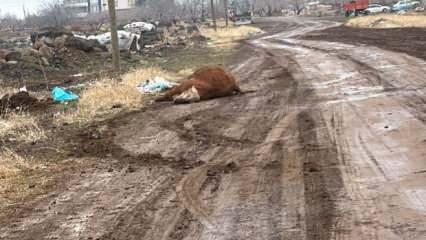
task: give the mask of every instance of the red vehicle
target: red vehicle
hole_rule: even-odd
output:
[[[368,9],[369,1],[370,0],[354,0],[347,3],[346,2],[343,6],[344,11],[345,9],[345,14],[346,16],[350,16],[353,12],[356,16],[361,12],[363,12],[367,7]]]

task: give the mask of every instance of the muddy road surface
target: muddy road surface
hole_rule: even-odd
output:
[[[338,23],[322,20],[284,18],[260,24],[273,26],[273,33],[249,41],[242,46],[230,69],[238,78],[243,89],[255,91],[243,95],[178,106],[168,104],[152,105],[143,111],[125,116],[103,126],[101,132],[112,132],[108,145],[104,146],[105,156],[101,158],[93,156],[99,164],[78,174],[67,182],[66,186],[36,200],[0,226],[0,239],[152,239],[157,240],[187,239],[229,240],[244,239],[288,239],[295,240],[348,239],[419,240],[426,239],[426,61],[403,54],[382,50],[376,47],[347,45],[342,43],[302,40],[298,36],[320,29],[335,27]]]

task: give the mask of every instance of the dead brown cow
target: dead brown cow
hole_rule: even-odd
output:
[[[167,91],[164,96],[157,99],[157,101],[173,101],[176,103],[189,103],[221,97],[234,95],[234,94],[242,92],[238,86],[234,77],[223,69],[219,67],[204,67],[197,70],[184,81],[180,84]]]

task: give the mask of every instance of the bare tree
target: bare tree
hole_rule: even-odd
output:
[[[15,30],[23,27],[23,21],[17,18],[17,16],[9,14],[7,14],[5,15],[0,17],[0,29],[4,28],[8,28],[13,30],[13,31]]]
[[[110,19],[110,29],[111,37],[112,53],[113,65],[113,69],[116,74],[120,73],[120,56],[118,42],[117,26],[116,17],[115,0],[108,0],[108,4]]]
[[[305,8],[305,1],[303,0],[291,0],[290,3],[292,5],[293,9],[297,15],[301,15],[300,14]]]
[[[216,19],[215,12],[214,0],[211,0],[211,12],[213,23],[214,30],[217,31]]]
[[[223,0],[224,5],[225,17],[226,26],[227,28],[229,24],[228,17],[228,0]]]
[[[67,10],[64,6],[63,2],[60,0],[47,0],[49,1],[44,1],[42,4],[42,9],[39,14],[40,19],[41,23],[39,23],[43,26],[56,27],[62,27],[68,23],[69,23],[69,21],[73,19],[73,13]]]

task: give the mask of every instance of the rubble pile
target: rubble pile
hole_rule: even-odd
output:
[[[18,37],[0,40],[0,81],[5,81],[38,78],[45,78],[43,73],[48,72],[51,78],[52,72],[56,72],[54,76],[64,73],[70,75],[84,71],[84,69],[93,69],[102,67],[110,58],[109,52],[111,40],[111,35],[108,29],[86,32],[85,33],[82,26],[78,32],[67,29],[48,28],[28,34],[23,38],[24,33]],[[124,26],[124,30],[118,31],[119,39],[119,46],[121,51],[135,54],[148,55],[155,54],[161,57],[161,50],[168,48],[180,48],[204,43],[207,39],[202,36],[197,26],[192,24],[187,24],[183,22],[172,22],[165,24],[159,24],[155,25],[150,23],[136,22]],[[53,79],[61,81],[64,79]],[[123,56],[129,56],[124,53]]]
[[[199,30],[197,25],[185,24],[187,23],[182,22],[178,22],[167,28],[167,30],[165,34],[165,38],[168,44],[172,45],[185,46],[203,43],[207,40],[204,36],[202,36]]]
[[[165,48],[180,48],[197,45],[201,45],[207,42],[207,37],[202,36],[197,25],[193,24],[188,24],[184,22],[172,22],[170,23],[164,23],[156,28],[155,31],[146,31],[141,33],[140,43],[142,51],[141,52],[145,54],[149,54],[156,53],[156,55],[161,55],[161,50]]]

